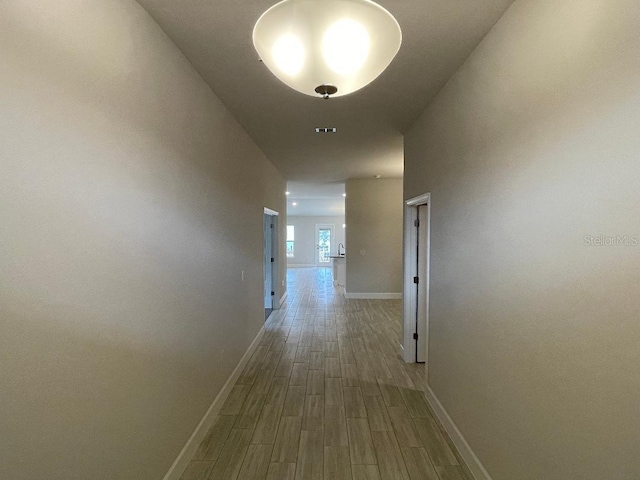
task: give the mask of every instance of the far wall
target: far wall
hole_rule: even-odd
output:
[[[381,294],[396,294],[400,299],[402,288],[402,278],[403,184],[402,179],[354,179],[346,182],[346,201],[347,237],[350,247],[347,257],[346,293],[353,298],[377,296]]]
[[[343,227],[345,220],[345,216],[289,216],[287,220],[287,225],[294,225],[295,235],[294,257],[288,257],[287,262],[288,266],[315,266],[315,260],[316,249],[315,228],[316,224],[334,224],[334,239],[331,246],[331,255],[337,254],[338,243],[342,243],[346,248],[345,231]]]

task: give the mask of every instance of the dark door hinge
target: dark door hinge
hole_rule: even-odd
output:
[[[273,263],[274,262],[274,258],[272,258],[269,260]]]
[[[416,340],[418,340],[418,334],[416,333],[413,334],[413,339]]]
[[[419,277],[415,276],[413,279],[413,282],[416,284],[420,283],[419,282]]]
[[[275,292],[273,291],[271,291],[271,296],[274,296],[275,294]]]
[[[419,220],[415,219],[417,220],[414,220],[414,225],[415,227],[419,227],[420,225],[420,224]]]

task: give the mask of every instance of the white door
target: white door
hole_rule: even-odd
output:
[[[425,373],[428,374],[429,319],[430,249],[430,193],[422,195],[406,201],[404,212],[404,263],[402,357],[407,362],[425,362]]]
[[[276,296],[278,281],[278,213],[265,208],[263,244],[264,249],[263,256],[264,303],[264,307],[268,312],[264,312],[266,317],[270,310],[279,308],[279,302]]]
[[[324,224],[316,224],[315,234],[316,250],[316,266],[331,267],[332,263],[331,255],[336,255],[337,250],[335,249],[338,247],[333,245],[334,241],[334,225]]]
[[[428,345],[428,298],[429,278],[428,265],[429,241],[428,228],[429,224],[428,211],[428,206],[426,204],[417,206],[417,244],[416,246],[417,266],[416,270],[418,279],[416,297],[417,301],[416,308],[416,362],[426,362],[428,357],[427,353]]]
[[[263,276],[264,274],[264,309],[273,309],[273,297],[271,293],[273,291],[272,278],[273,278],[272,271],[273,265],[272,258],[272,232],[273,226],[272,216],[264,213],[264,234],[263,239],[264,253],[263,257],[264,261]]]

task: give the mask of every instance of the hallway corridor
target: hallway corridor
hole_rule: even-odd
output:
[[[183,475],[182,480],[442,480],[469,480],[427,405],[421,390],[424,384],[424,365],[404,363],[398,355],[402,309],[400,300],[345,300],[341,290],[333,287],[331,268],[301,268],[288,271],[288,299],[280,310],[274,311],[267,322],[265,334],[217,417],[213,426]]]

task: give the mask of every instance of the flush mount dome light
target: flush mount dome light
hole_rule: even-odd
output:
[[[402,38],[400,27],[394,17],[384,8],[369,0],[283,0],[266,11],[258,20],[253,30],[253,43],[262,60],[272,73],[285,84],[302,93],[313,96],[334,97],[345,95],[356,91],[370,83],[382,73],[394,58],[400,47]]]

